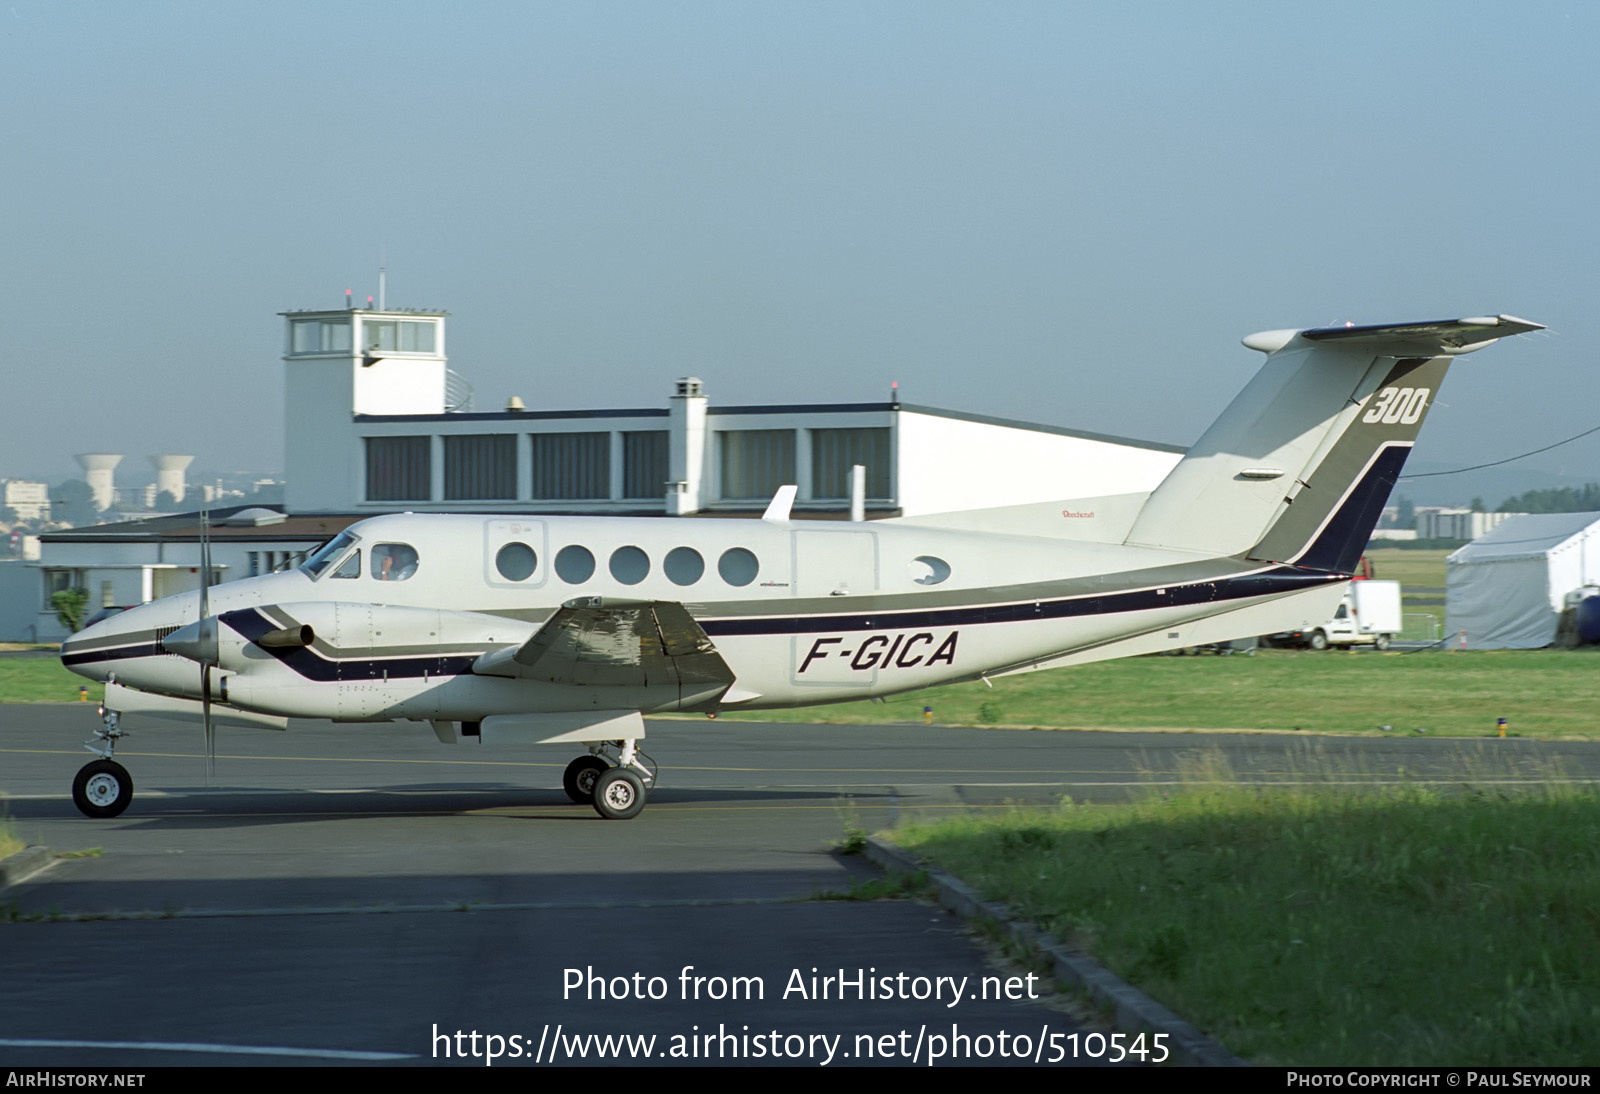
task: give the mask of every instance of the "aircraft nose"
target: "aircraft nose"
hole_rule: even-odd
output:
[[[73,653],[78,653],[101,646],[111,637],[125,632],[128,628],[124,617],[138,609],[130,609],[130,612],[123,612],[98,621],[73,634],[62,642],[61,649],[63,657]]]
[[[77,673],[98,680],[103,680],[115,656],[114,651],[129,644],[124,640],[125,630],[111,626],[118,617],[112,617],[92,625],[72,635],[62,643],[60,657],[64,666]]]
[[[183,605],[173,598],[135,607],[107,618],[71,636],[62,643],[61,660],[66,667],[79,674],[103,680],[109,672],[128,667],[134,660],[161,654],[160,638],[182,622]]]

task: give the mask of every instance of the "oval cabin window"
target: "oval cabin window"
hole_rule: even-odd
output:
[[[744,548],[735,547],[724,551],[718,562],[718,571],[723,580],[730,585],[742,587],[754,581],[759,571],[758,560],[752,552]]]
[[[537,556],[533,549],[523,543],[511,542],[503,546],[497,553],[495,559],[495,566],[501,577],[510,581],[522,581],[532,576],[537,566]]]
[[[594,573],[596,564],[594,556],[587,548],[577,545],[570,545],[561,549],[555,560],[555,569],[558,576],[564,581],[570,584],[578,584],[587,581]]]

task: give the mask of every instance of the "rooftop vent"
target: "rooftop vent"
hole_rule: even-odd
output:
[[[217,522],[226,526],[259,526],[275,524],[284,522],[286,518],[284,513],[263,507],[251,507],[237,512]]]

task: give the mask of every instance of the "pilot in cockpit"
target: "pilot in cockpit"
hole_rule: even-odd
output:
[[[389,543],[375,545],[371,551],[372,576],[378,580],[389,581],[402,581],[408,579],[415,573],[418,563],[418,555],[414,548],[406,544]]]

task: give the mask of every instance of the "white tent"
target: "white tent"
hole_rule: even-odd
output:
[[[1452,553],[1447,559],[1447,618],[1451,632],[1465,631],[1469,649],[1538,648],[1553,643],[1567,593],[1600,582],[1600,512],[1579,513],[1522,515],[1507,520],[1488,533]]]

